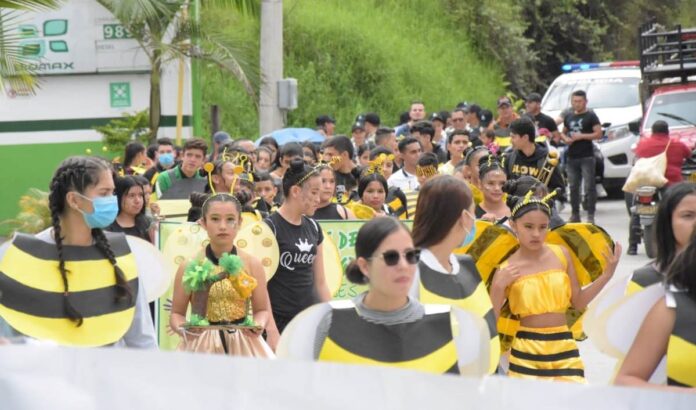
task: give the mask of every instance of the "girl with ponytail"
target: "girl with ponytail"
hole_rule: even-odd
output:
[[[119,210],[115,189],[113,172],[109,163],[102,159],[93,157],[70,157],[61,163],[51,180],[49,199],[52,227],[34,236],[17,234],[11,242],[0,248],[0,317],[16,330],[30,337],[51,340],[61,344],[79,346],[101,346],[113,344],[146,348],[156,348],[156,340],[144,290],[139,286],[137,261],[132,253],[133,243],[122,234],[106,233],[102,230],[114,222]]]

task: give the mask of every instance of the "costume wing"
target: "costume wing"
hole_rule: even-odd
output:
[[[469,245],[454,250],[454,254],[467,254],[474,259],[476,266],[483,281],[489,286],[491,282],[493,271],[515,251],[519,247],[519,243],[516,237],[507,227],[482,220],[476,220],[476,236],[473,242]]]
[[[134,236],[127,236],[128,243],[135,257],[137,265],[139,269],[139,278],[142,283],[148,302],[155,301],[167,291],[173,280],[177,268],[172,261],[166,259],[163,253],[161,252],[150,243]]]
[[[350,202],[344,205],[346,208],[351,210],[358,220],[359,219],[364,220],[368,220],[373,219],[375,215],[375,211],[371,207],[355,202]]]
[[[198,223],[188,222],[183,222],[170,233],[162,247],[162,251],[166,262],[172,264],[176,267],[188,259],[195,256],[201,249],[209,243],[206,231]]]
[[[606,353],[609,351],[599,344],[599,339],[593,335],[600,331],[598,327],[600,322],[604,319],[606,315],[625,295],[625,290],[628,282],[630,281],[631,275],[626,275],[622,277],[613,279],[597,296],[589,305],[584,315],[583,331],[592,339],[594,344],[602,351]]]
[[[187,216],[188,212],[191,207],[190,201],[186,199],[161,199],[155,202],[159,205],[160,211],[160,215],[168,217],[168,218],[175,217]]]
[[[608,248],[613,249],[614,243],[612,239],[604,229],[596,225],[587,223],[568,223],[552,229],[547,236],[546,242],[552,244],[560,245],[566,247],[570,252],[572,260],[579,283],[581,287],[589,284],[602,274],[606,266],[607,262],[602,253]]]
[[[266,275],[267,281],[271,279],[278,268],[280,255],[279,248],[275,236],[269,226],[262,221],[255,221],[244,226],[237,234],[235,244],[238,248],[254,256],[260,260]]]
[[[343,278],[343,270],[339,251],[335,243],[329,234],[322,228],[324,239],[322,243],[323,255],[324,273],[330,293],[333,297],[339,290],[341,286]]]

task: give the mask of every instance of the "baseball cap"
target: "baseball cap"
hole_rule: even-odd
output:
[[[473,104],[469,106],[469,113],[478,115],[481,111],[482,109],[479,105],[475,104]]]
[[[431,122],[435,121],[439,121],[443,123],[443,124],[446,122],[439,112],[434,112],[430,115],[429,119]]]
[[[213,135],[213,139],[214,143],[221,144],[232,140],[229,134],[223,131],[218,131]]]
[[[502,96],[504,97],[500,97],[497,102],[497,107],[499,108],[505,105],[511,106],[512,105],[511,100],[506,96]]]
[[[483,127],[487,127],[490,123],[492,121],[493,115],[491,111],[489,110],[481,110],[479,114],[479,119]]]
[[[538,102],[540,103],[542,99],[541,95],[538,93],[530,93],[525,99],[526,102]]]
[[[455,108],[457,109],[461,109],[467,112],[468,112],[469,108],[469,106],[468,102],[464,101],[462,101],[457,104]]]
[[[316,118],[315,122],[317,126],[322,126],[326,124],[327,123],[331,123],[335,124],[336,121],[330,116],[328,115],[321,115]]]
[[[364,130],[364,122],[362,121],[356,121],[353,125],[351,131],[355,131],[359,129],[360,130]]]
[[[367,122],[375,126],[380,126],[381,122],[379,115],[375,113],[366,113],[364,117],[364,122]]]

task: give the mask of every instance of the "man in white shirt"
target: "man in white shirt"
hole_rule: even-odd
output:
[[[419,185],[416,173],[416,168],[418,160],[422,152],[422,148],[419,141],[415,138],[410,137],[406,137],[399,142],[398,147],[403,163],[403,167],[399,170],[393,173],[388,180],[388,185],[400,188],[404,192],[417,189]]]

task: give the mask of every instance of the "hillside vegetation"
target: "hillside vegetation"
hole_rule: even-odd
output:
[[[292,126],[313,126],[317,114],[326,113],[336,116],[338,132],[348,132],[356,114],[368,111],[377,111],[385,124],[396,124],[400,113],[407,109],[411,99],[423,100],[428,111],[450,109],[460,101],[474,101],[492,108],[497,97],[504,92],[503,71],[492,61],[477,57],[465,33],[454,24],[439,1],[425,0],[320,0],[286,0],[284,16],[285,76],[298,79],[299,108],[288,115],[288,124]],[[233,80],[225,78],[213,67],[204,67],[202,75],[204,107],[207,111],[212,103],[219,105],[222,113],[222,128],[235,136],[258,136],[258,123],[254,105]],[[250,18],[242,18],[220,8],[207,6],[203,11],[203,24],[237,37],[254,49],[258,49],[258,23]]]

